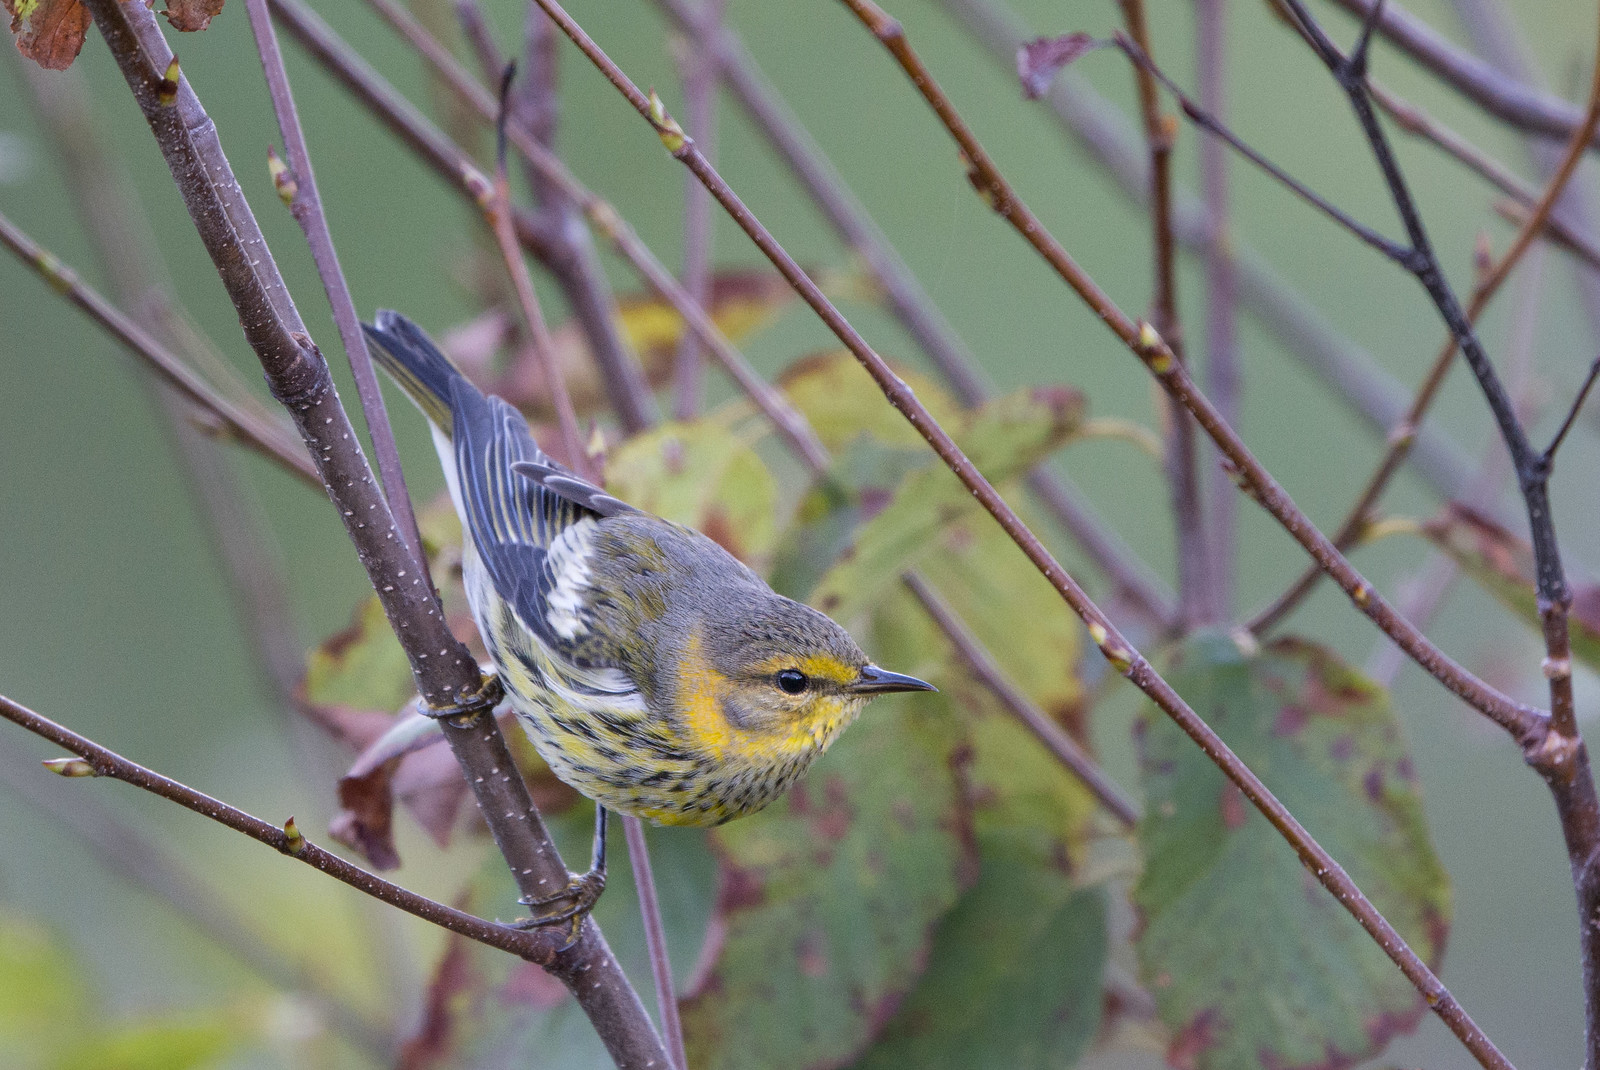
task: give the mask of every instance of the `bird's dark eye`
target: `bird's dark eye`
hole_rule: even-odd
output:
[[[787,694],[797,695],[805,691],[809,684],[808,676],[797,669],[786,669],[779,672],[776,677],[777,686]]]

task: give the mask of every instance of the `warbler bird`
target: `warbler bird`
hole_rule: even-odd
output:
[[[536,444],[522,415],[500,397],[483,395],[406,317],[385,309],[365,328],[377,359],[427,415],[464,534],[463,575],[467,599],[510,702],[539,753],[558,777],[598,804],[595,867],[585,879],[603,884],[605,811],[609,809],[670,825],[715,825],[761,809],[783,793],[853,720],[869,697],[888,692],[935,690],[929,683],[873,666],[843,627],[811,608],[776,593],[750,569],[705,535],[630,506],[555,464]]]

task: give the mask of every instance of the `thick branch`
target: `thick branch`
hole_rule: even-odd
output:
[[[307,334],[223,152],[213,124],[179,70],[152,14],[140,4],[92,0],[88,5],[158,142],[198,231],[217,268],[273,392],[297,423],[410,664],[420,693],[436,709],[464,704],[469,712],[445,721],[445,736],[463,767],[486,819],[522,893],[537,897],[565,888],[567,871],[544,829],[494,721],[480,697],[485,687],[474,659],[448,629],[436,593],[407,550],[337,396],[325,362]],[[572,989],[619,1065],[640,1065],[665,1056],[647,1016],[592,920],[585,920],[581,939],[549,965]]]

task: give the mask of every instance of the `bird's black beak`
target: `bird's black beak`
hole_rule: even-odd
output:
[[[847,688],[850,692],[858,694],[874,694],[917,691],[937,691],[936,687],[917,678],[884,670],[874,665],[868,664],[861,672],[857,680]]]

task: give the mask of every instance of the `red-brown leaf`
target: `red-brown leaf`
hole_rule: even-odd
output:
[[[69,67],[81,50],[91,20],[89,12],[76,0],[3,0],[6,10],[12,15],[11,30],[16,36],[17,47],[22,54],[46,69],[63,70]]]
[[[224,5],[224,0],[167,0],[165,15],[171,25],[181,32],[192,32],[205,30],[213,18],[220,13]]]

